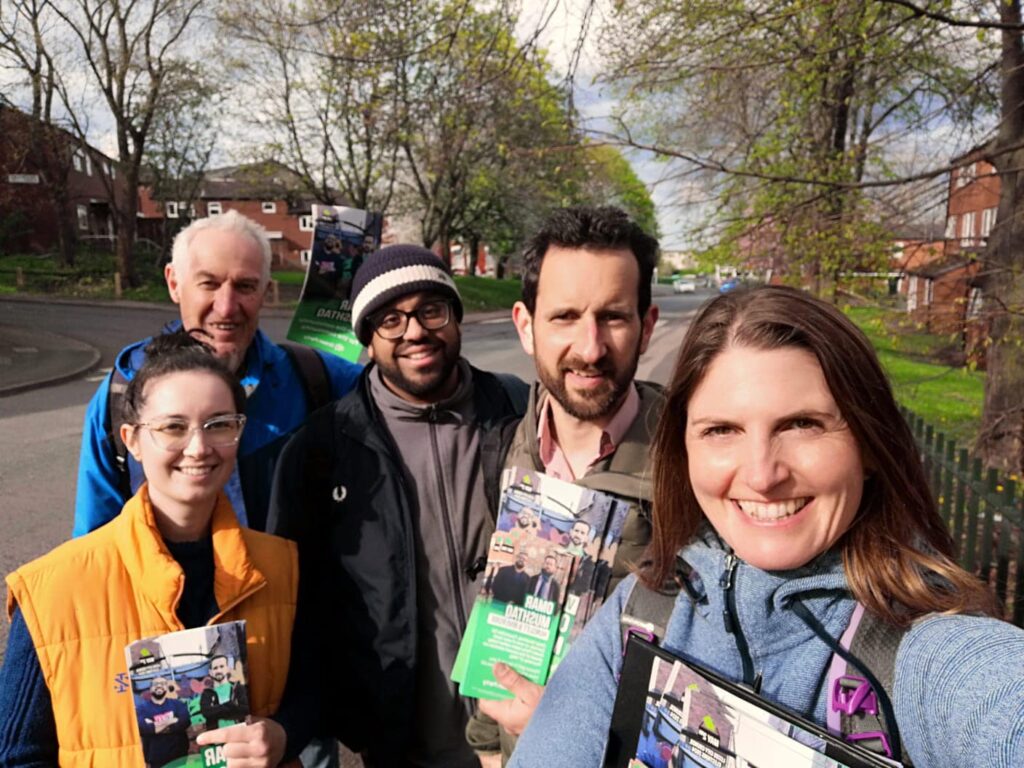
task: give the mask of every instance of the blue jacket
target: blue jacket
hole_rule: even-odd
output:
[[[237,464],[225,490],[242,524],[258,530],[264,530],[276,460],[288,437],[306,421],[309,411],[303,383],[286,352],[258,330],[246,355],[241,382],[248,395],[246,410],[247,422],[240,442]],[[73,536],[82,536],[116,517],[128,498],[123,492],[113,443],[110,436],[109,392],[112,374],[106,377],[89,403],[86,413],[80,454]],[[340,398],[353,388],[362,367],[331,355],[321,355],[327,369],[333,398]],[[149,338],[123,348],[116,358],[115,366],[127,380],[131,380],[144,362],[144,350]],[[141,468],[129,455],[128,460],[132,491],[137,490],[143,479]],[[168,324],[165,331],[178,330],[180,322]]]
[[[993,619],[964,616],[932,616],[916,622],[903,638],[897,654],[893,704],[904,744],[914,765],[930,768],[1007,768],[1024,765],[1024,630]],[[763,572],[738,560],[734,583],[737,617],[755,672],[763,677],[761,694],[824,726],[826,701],[825,680],[832,652],[787,605],[797,596],[835,638],[841,636],[856,604],[849,593],[839,556],[831,551],[803,568],[785,573]],[[601,764],[623,655],[619,616],[636,577],[631,577],[622,584],[583,633],[549,683],[540,704],[513,755],[509,768],[550,766],[591,768]],[[723,616],[727,608],[724,581],[728,554],[711,535],[685,546],[680,555],[693,570],[689,583],[693,594],[679,593],[663,645],[733,680],[743,681],[743,661],[735,636],[726,631]]]

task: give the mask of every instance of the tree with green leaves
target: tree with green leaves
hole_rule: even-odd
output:
[[[765,266],[795,282],[811,282],[820,291],[835,284],[844,270],[884,267],[893,217],[886,190],[902,170],[896,150],[916,132],[938,126],[952,108],[964,109],[966,86],[985,81],[985,74],[964,69],[960,57],[977,47],[968,36],[934,22],[914,23],[904,9],[873,0],[822,3],[811,0],[740,0],[724,3],[706,0],[682,4],[642,0],[620,5],[601,35],[613,80],[626,100],[619,139],[683,161],[713,191],[712,256],[717,260],[741,261],[758,254]]]

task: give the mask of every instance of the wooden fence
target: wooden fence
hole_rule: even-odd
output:
[[[1024,537],[1021,530],[1024,498],[1018,494],[1018,484],[1015,480],[1001,476],[997,470],[984,468],[982,462],[909,410],[903,409],[903,413],[914,434],[921,451],[929,481],[943,519],[949,527],[956,545],[961,565],[990,585],[1004,608],[1006,618],[1018,626],[1024,626]]]

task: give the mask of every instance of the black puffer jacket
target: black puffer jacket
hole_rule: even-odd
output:
[[[364,371],[356,388],[343,399],[315,413],[284,449],[277,468],[267,530],[298,542],[300,555],[300,599],[316,607],[320,645],[322,732],[336,736],[353,751],[367,750],[374,765],[402,766],[413,727],[417,613],[413,522],[414,496],[405,484],[397,449],[370,394],[371,365]],[[480,428],[485,433],[522,409],[528,391],[524,383],[471,368],[474,385],[474,406]],[[494,483],[500,471],[497,454],[480,457],[486,484]]]

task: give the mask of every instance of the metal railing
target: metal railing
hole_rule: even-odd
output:
[[[1024,626],[1024,537],[1022,533],[1024,498],[1018,494],[1018,481],[1002,476],[996,469],[986,469],[979,458],[971,456],[969,451],[907,409],[901,409],[918,443],[931,488],[943,519],[951,531],[961,565],[991,586],[1004,611],[1005,618],[1018,626]]]

